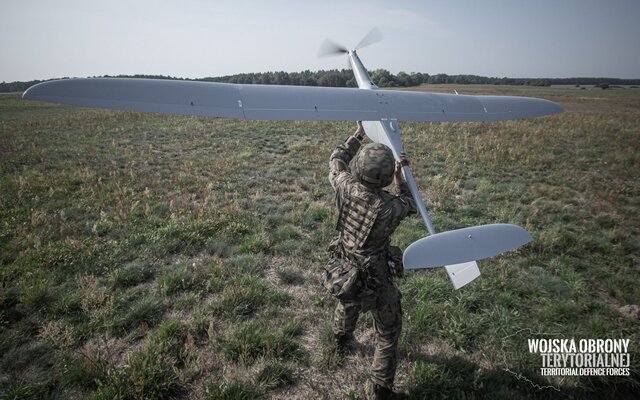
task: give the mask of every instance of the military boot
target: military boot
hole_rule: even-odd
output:
[[[377,384],[373,384],[373,399],[378,400],[402,400],[406,399],[406,394],[403,392],[396,392],[388,388],[381,386]]]

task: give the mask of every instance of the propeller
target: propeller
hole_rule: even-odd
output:
[[[321,45],[318,54],[319,57],[324,57],[328,56],[348,53],[350,51],[344,46],[339,44],[328,39],[325,39]],[[383,36],[381,32],[378,28],[374,27],[357,45],[354,50],[362,48],[378,42],[382,40]]]
[[[323,57],[335,55],[340,54],[348,53],[348,49],[343,46],[332,41],[326,38],[321,45],[318,54],[319,57]]]
[[[381,31],[376,27],[374,27],[358,44],[355,49],[358,49],[374,44],[383,40],[383,35]]]

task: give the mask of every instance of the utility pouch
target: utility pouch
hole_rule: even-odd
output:
[[[354,264],[342,259],[337,258],[333,258],[325,265],[322,277],[322,284],[329,292],[334,297],[341,301],[351,301],[355,300],[364,287],[364,280],[362,279],[361,272]]]

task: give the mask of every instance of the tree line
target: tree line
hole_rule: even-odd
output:
[[[597,77],[559,78],[528,78],[488,77],[468,74],[450,75],[442,73],[438,74],[433,74],[414,72],[410,73],[402,72],[394,74],[385,69],[377,69],[369,72],[374,83],[380,87],[408,87],[426,84],[483,84],[506,85],[546,86],[555,85],[590,85],[602,87],[608,87],[614,85],[640,85],[640,79],[626,79]],[[201,81],[247,84],[262,84],[335,87],[358,87],[350,69],[334,70],[328,70],[293,72],[277,71],[273,72],[247,73],[197,79],[194,80]],[[0,82],[0,92],[21,92],[34,85],[41,82],[41,79],[25,82]],[[119,75],[115,77],[165,79],[184,79],[160,75]],[[102,77],[112,77],[107,75]]]

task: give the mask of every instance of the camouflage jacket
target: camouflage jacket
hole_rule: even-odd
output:
[[[350,172],[349,163],[355,155],[360,147],[360,141],[352,136],[345,143],[338,146],[331,155],[329,180],[336,193],[336,204],[339,212],[337,228],[340,234],[338,241],[338,253],[344,257],[360,263],[368,257],[384,259],[386,265],[386,259],[389,249],[390,237],[402,220],[408,215],[416,212],[416,205],[405,182],[395,182],[393,194],[381,189],[371,189],[361,184]]]

